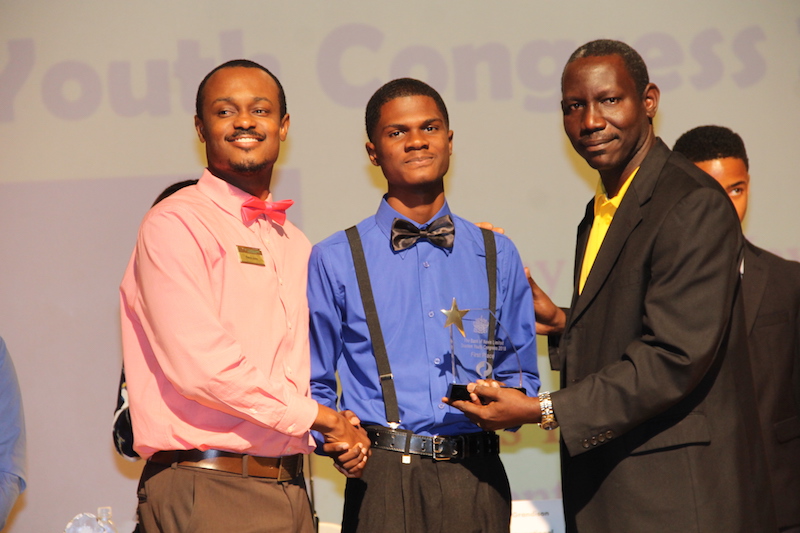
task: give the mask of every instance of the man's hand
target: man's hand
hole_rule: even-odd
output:
[[[474,224],[480,228],[493,231],[500,234],[504,234],[505,233],[504,228],[500,227],[496,227],[492,224],[488,222],[480,222],[478,223]]]
[[[469,419],[484,430],[492,431],[519,426],[526,423],[537,423],[541,421],[541,413],[538,398],[531,398],[513,388],[500,387],[493,384],[484,384],[472,383],[468,385],[472,401],[450,401],[445,399],[446,403],[464,412]]]
[[[325,406],[320,405],[317,418],[312,428],[322,433],[325,438],[324,451],[333,458],[335,467],[346,476],[352,478],[360,477],[370,454],[370,442],[366,432],[360,425],[360,421],[356,415],[350,411],[339,413]]]
[[[360,478],[366,465],[368,454],[370,452],[365,453],[361,444],[357,444],[355,448],[350,450],[342,443],[325,443],[322,450],[334,460],[334,467],[345,476],[349,478]]]
[[[477,404],[482,404],[481,398],[476,395],[473,391],[475,385],[498,388],[507,386],[505,384],[499,381],[492,379],[488,378],[477,380],[470,388],[470,384],[467,385],[468,392],[470,393],[470,402]],[[442,400],[443,403],[447,403],[452,405],[448,397],[443,397]],[[486,400],[487,403],[490,400]]]
[[[536,318],[536,333],[542,335],[559,334],[563,332],[566,322],[566,316],[563,310],[554,304],[547,294],[535,283],[531,276],[529,268],[525,267],[525,272],[533,294],[535,316]]]

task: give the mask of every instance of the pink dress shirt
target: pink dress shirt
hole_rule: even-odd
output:
[[[272,457],[311,452],[314,446],[308,431],[318,412],[318,405],[309,396],[309,352],[306,283],[310,242],[290,221],[281,226],[262,216],[246,224],[242,216],[242,204],[250,195],[205,171],[197,185],[184,188],[152,208],[141,223],[136,247],[121,284],[121,319],[123,348],[136,450],[145,459],[158,450],[215,449]]]

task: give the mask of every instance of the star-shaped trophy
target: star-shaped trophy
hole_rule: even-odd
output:
[[[484,327],[485,318],[477,317],[475,321],[467,320],[468,328],[464,329],[464,317],[471,311],[468,309],[462,310],[458,308],[456,298],[453,298],[450,310],[442,309],[441,312],[447,317],[444,327],[450,329],[450,354],[453,382],[449,384],[447,396],[452,400],[462,400],[469,401],[469,394],[466,383],[458,383],[459,366],[465,371],[461,374],[469,374],[468,382],[480,378],[490,377],[492,373],[490,360],[486,358],[486,353],[483,348],[486,340],[475,336],[488,333],[488,321]],[[475,356],[475,349],[479,350],[480,355],[474,366],[474,372],[467,372],[463,367],[464,361],[460,360],[460,355],[464,356],[468,353]],[[457,338],[454,333],[454,329],[460,332],[461,338]]]
[[[457,305],[456,298],[453,298],[451,307],[449,310],[443,309],[441,311],[447,318],[444,327],[446,328],[452,325],[456,327],[463,337],[466,337],[463,326],[463,318],[470,310],[459,310]],[[451,344],[452,346],[452,339]]]
[[[503,328],[489,309],[459,309],[454,297],[450,309],[442,309],[441,312],[447,317],[444,326],[450,329],[450,357],[453,382],[449,384],[447,397],[453,400],[470,400],[467,383],[479,379],[492,379],[495,356],[503,354],[507,349],[506,343],[496,336]],[[521,368],[519,357],[515,349],[511,347],[515,354],[519,371],[519,387],[523,392]]]

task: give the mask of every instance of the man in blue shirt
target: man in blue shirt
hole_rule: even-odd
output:
[[[536,395],[539,387],[531,294],[517,250],[505,235],[494,236],[496,266],[488,266],[483,230],[451,213],[444,194],[443,178],[448,170],[453,138],[444,101],[434,89],[421,81],[405,78],[388,82],[371,97],[366,109],[367,150],[371,163],[381,168],[389,186],[376,214],[355,226],[361,242],[379,326],[370,330],[364,304],[366,291],[356,272],[359,267],[345,232],[339,232],[315,246],[311,255],[308,286],[312,364],[312,395],[320,404],[352,410],[369,430],[373,452],[360,479],[348,479],[342,531],[396,532],[509,531],[510,487],[498,453],[498,435],[484,431],[441,400],[454,380],[465,383],[476,377],[452,377],[451,336],[460,337],[464,310],[491,309],[490,293],[496,286],[496,349],[494,355],[494,379]],[[472,354],[457,354],[464,367],[472,368]],[[380,365],[375,355],[384,345],[388,362]],[[336,372],[341,382],[341,396],[337,395]]]

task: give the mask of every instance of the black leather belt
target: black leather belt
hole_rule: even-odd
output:
[[[159,464],[168,465],[174,464],[220,471],[246,476],[274,479],[281,481],[291,481],[303,473],[303,458],[302,454],[274,458],[270,457],[254,456],[210,449],[205,451],[194,450],[185,450],[160,451],[153,454],[147,461]]]
[[[470,457],[498,455],[500,446],[498,434],[492,432],[481,432],[452,436],[429,436],[417,435],[405,430],[393,429],[381,426],[367,426],[366,429],[373,448],[431,457],[435,460],[458,460]]]

